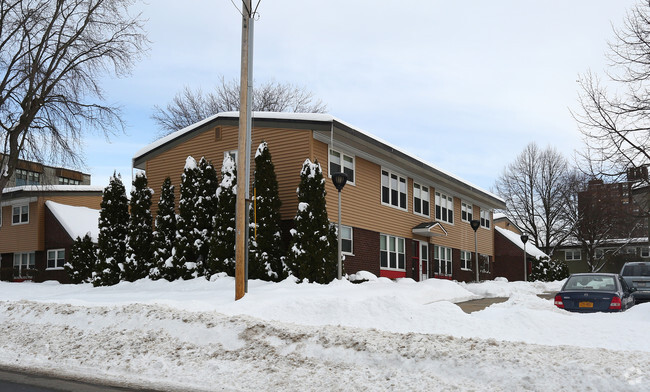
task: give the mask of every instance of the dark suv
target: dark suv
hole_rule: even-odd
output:
[[[620,274],[630,288],[636,289],[633,295],[636,303],[645,302],[650,302],[650,262],[636,261],[638,262],[628,262],[624,264]]]

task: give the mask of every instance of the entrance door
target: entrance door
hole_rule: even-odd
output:
[[[429,260],[429,250],[428,243],[424,242],[420,242],[420,281],[428,279],[428,273],[427,269]]]

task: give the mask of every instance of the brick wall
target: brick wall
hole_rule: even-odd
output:
[[[353,228],[353,250],[354,256],[348,255],[345,256],[344,267],[345,273],[352,274],[362,270],[370,272],[378,276],[380,275],[380,242],[379,233],[367,230],[357,228]]]

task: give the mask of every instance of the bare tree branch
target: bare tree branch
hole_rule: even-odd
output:
[[[131,16],[127,10],[136,0],[1,0],[0,5],[0,130],[2,137],[2,149],[0,159],[0,197],[20,158],[44,161],[45,156],[64,162],[82,162],[79,144],[84,130],[97,129],[108,135],[124,128],[118,108],[102,104],[102,90],[98,82],[106,73],[121,76],[127,75],[148,45],[140,15]]]
[[[227,82],[222,75],[220,81],[213,92],[205,94],[201,89],[195,90],[186,87],[174,97],[172,101],[164,108],[155,105],[152,117],[161,129],[160,136],[166,135],[177,130],[182,129],[217,113],[231,111],[238,111],[240,106],[239,83],[236,79]],[[324,113],[327,109],[325,104],[315,98],[312,92],[288,83],[275,82],[271,81],[253,87],[252,107],[253,111],[282,112]]]

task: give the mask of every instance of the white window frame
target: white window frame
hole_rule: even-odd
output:
[[[405,239],[401,237],[398,237],[385,234],[380,234],[380,269],[387,270],[405,272],[406,270],[406,248]],[[382,263],[382,254],[386,253],[386,263]],[[400,269],[400,261],[404,265]],[[394,256],[394,264],[393,261],[391,256]]]
[[[346,184],[356,185],[356,158],[354,155],[348,154],[336,149],[329,147],[328,160],[328,177],[331,178],[332,174],[336,172],[332,170],[332,164],[335,164],[339,166],[341,171],[348,175],[348,179]],[[334,156],[333,153],[338,155],[338,157]],[[338,163],[334,162],[338,159]]]
[[[467,251],[461,250],[460,253],[460,266],[461,270],[470,271],[472,270],[471,264],[472,262],[472,253],[471,251]]]
[[[640,257],[645,258],[646,258],[650,257],[650,248],[647,246],[644,246],[640,247]]]
[[[413,213],[420,216],[429,217],[430,215],[430,187],[419,183],[413,182]],[[420,212],[416,212],[416,207],[419,207]],[[426,205],[426,211],[424,210]]]
[[[434,245],[434,264],[436,267],[434,273],[435,275],[447,277],[451,277],[453,273],[453,252],[452,248],[436,245]]]
[[[492,226],[490,216],[490,211],[487,209],[481,209],[480,214],[480,225],[481,227],[489,230]]]
[[[441,192],[435,192],[435,219],[452,225],[454,224],[454,197]],[[447,218],[445,220],[443,217],[443,211],[446,211]]]
[[[490,255],[483,254],[479,254],[480,273],[481,272],[486,273],[490,273]],[[485,265],[488,268],[484,268]]]
[[[47,252],[46,266],[46,270],[60,270],[64,268],[65,260],[65,249],[61,248],[59,249],[48,249]],[[50,260],[55,260],[54,261],[54,266],[50,268]],[[54,254],[54,258],[52,259],[50,257],[51,252]],[[59,257],[61,251],[63,253],[60,259]]]
[[[341,225],[341,229],[342,249],[342,254],[349,255],[354,255],[353,230],[353,228],[349,226]],[[346,241],[349,241],[350,245],[350,247],[349,251],[346,250],[344,244],[345,246]],[[347,238],[346,231],[349,230],[349,238]]]
[[[15,176],[16,186],[36,185],[40,185],[41,181],[41,173],[23,169],[15,169]]]
[[[465,222],[469,222],[473,219],[474,215],[473,210],[473,204],[465,202],[461,200],[461,221]]]
[[[31,278],[32,276],[26,274],[28,273],[23,273],[23,269],[29,270],[30,269],[35,269],[35,252],[23,252],[19,253],[14,253],[13,260],[13,268],[18,267],[18,276],[14,275],[15,278]]]
[[[581,260],[581,250],[579,249],[568,249],[570,250],[565,250],[565,260],[568,261],[577,261]],[[576,253],[577,251],[577,257],[575,257]]]
[[[237,165],[238,161],[238,150],[231,150],[229,151],[225,151],[224,154],[224,158],[225,160],[226,156],[230,156],[234,161],[235,165]]]
[[[17,225],[28,224],[29,222],[29,217],[30,213],[29,208],[29,204],[16,204],[18,205],[13,205],[11,209],[12,213],[12,225]],[[18,217],[18,222],[14,222],[14,218],[16,215],[14,209],[19,209]],[[25,207],[27,210],[26,214],[22,211]],[[23,220],[23,216],[24,216],[26,215],[26,220]]]
[[[406,211],[408,210],[408,178],[385,168],[381,168],[381,191],[380,195],[381,199],[381,204],[387,206],[401,210]],[[384,188],[388,188],[388,201],[384,201]],[[397,192],[397,196],[396,204],[393,204],[394,200],[393,192]],[[393,176],[395,179],[396,189],[393,189]],[[403,202],[404,206],[402,208],[402,194],[404,194]],[[386,173],[386,181],[383,179],[385,178],[384,173]],[[403,183],[403,190],[402,188]]]

